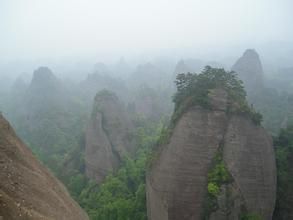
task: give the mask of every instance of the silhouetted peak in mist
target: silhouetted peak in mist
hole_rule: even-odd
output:
[[[34,71],[33,76],[31,83],[31,87],[44,87],[42,88],[49,86],[55,86],[58,82],[58,80],[51,70],[47,67],[40,67]]]
[[[232,70],[236,72],[241,80],[243,80],[246,89],[248,93],[263,86],[263,70],[261,61],[259,56],[257,52],[253,49],[247,49],[242,56],[238,59],[234,65],[233,64]]]

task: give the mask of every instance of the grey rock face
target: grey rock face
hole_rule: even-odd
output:
[[[224,112],[218,112],[215,114],[212,112],[207,112],[200,108],[194,108],[182,116],[176,127],[168,145],[164,147],[159,157],[152,168],[151,172],[147,179],[148,216],[150,220],[200,219],[203,202],[206,193],[207,175],[211,161],[218,148],[218,144],[223,137],[225,125],[226,117]],[[164,218],[162,218],[161,213],[164,213]]]
[[[86,173],[89,178],[95,179],[98,183],[102,181],[108,173],[114,170],[118,167],[123,156],[133,154],[135,150],[135,144],[133,136],[133,125],[124,107],[115,94],[111,93],[107,91],[103,91],[96,96],[91,120],[88,126],[86,134],[86,146],[85,151]]]
[[[262,127],[257,126],[249,119],[239,115],[228,115],[225,110],[227,103],[226,94],[221,90],[216,90],[211,93],[212,110],[207,110],[197,106],[191,108],[178,120],[168,144],[160,147],[158,155],[154,160],[152,166],[147,175],[147,203],[149,220],[195,220],[202,219],[205,209],[204,205],[207,197],[208,172],[212,165],[212,160],[221,147],[224,162],[233,179],[232,183],[221,186],[221,193],[218,197],[218,209],[209,215],[209,220],[240,219],[241,212],[255,213],[266,219],[271,219],[275,201],[276,181],[275,158],[271,139],[266,133]]]
[[[223,157],[227,167],[242,193],[247,210],[252,213],[257,213],[265,219],[271,219],[275,204],[276,184],[276,169],[274,151],[272,144],[272,140],[268,135],[263,128],[256,126],[250,121],[242,117],[236,116],[232,116],[229,123],[225,137],[225,145],[223,153]]]
[[[112,171],[118,166],[119,162],[118,158],[116,158],[114,153],[112,149],[111,143],[102,127],[102,114],[97,112],[96,118],[91,121],[87,129],[86,136],[86,149],[85,153],[86,157],[86,175],[90,178],[95,179],[98,183],[102,181],[107,174]]]
[[[258,89],[263,88],[263,70],[261,62],[259,56],[256,51],[252,49],[249,49],[244,52],[243,56],[238,59],[234,65],[233,64],[232,70],[236,72],[241,80],[244,82],[244,85],[248,93],[250,93]]]

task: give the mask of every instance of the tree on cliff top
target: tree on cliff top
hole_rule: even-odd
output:
[[[213,68],[207,65],[204,70],[200,74],[184,73],[177,75],[175,83],[177,88],[177,91],[173,97],[173,101],[175,104],[175,111],[173,117],[174,121],[185,111],[190,107],[196,104],[200,105],[205,108],[210,108],[209,97],[209,92],[214,89],[218,88],[222,88],[227,92],[230,103],[238,104],[234,106],[233,112],[244,113],[250,116],[250,118],[257,124],[261,124],[262,116],[251,107],[253,106],[249,106],[246,100],[246,93],[243,86],[243,82],[237,78],[236,72],[230,71],[226,71],[222,68]],[[227,110],[231,110],[232,108]]]

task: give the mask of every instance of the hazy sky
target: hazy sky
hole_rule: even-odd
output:
[[[114,54],[121,56],[125,54],[138,53],[146,51],[158,51],[162,49],[206,48],[231,46],[240,44],[251,45],[273,41],[290,41],[293,37],[293,0],[287,0],[146,0],[37,0],[0,0],[0,59],[36,59],[40,58],[103,55],[107,56]]]

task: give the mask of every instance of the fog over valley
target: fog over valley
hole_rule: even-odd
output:
[[[251,0],[198,1],[186,0],[181,1],[165,0],[136,1],[132,0],[120,1],[91,1],[67,0],[39,1],[29,0],[25,1],[17,0],[9,1],[3,0],[0,4],[0,21],[1,39],[0,43],[1,75],[8,71],[14,74],[23,71],[32,72],[35,66],[50,65],[57,72],[69,71],[79,66],[83,66],[84,71],[88,70],[87,65],[97,62],[115,63],[122,57],[134,64],[151,61],[159,57],[164,57],[174,60],[185,58],[210,59],[226,63],[232,64],[240,53],[247,48],[256,48],[264,58],[274,62],[274,64],[289,64],[290,60],[284,54],[292,54],[292,44],[293,30],[289,27],[293,17],[291,12],[292,2],[288,0],[259,0],[255,1]]]
[[[0,0],[0,220],[189,220],[293,220],[293,30],[293,1],[289,0],[135,0],[96,0]]]

